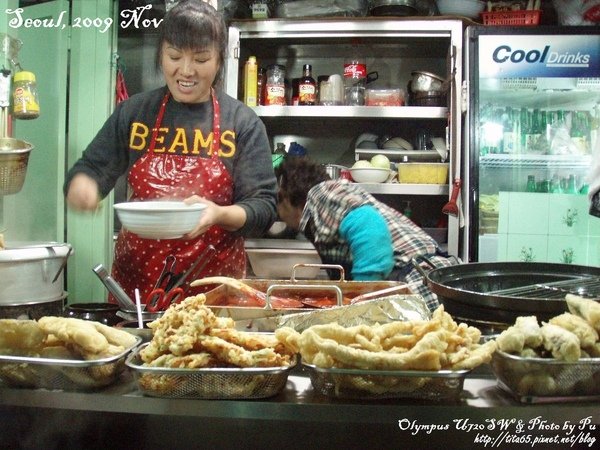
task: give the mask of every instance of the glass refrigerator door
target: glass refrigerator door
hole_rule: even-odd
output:
[[[600,219],[589,215],[588,180],[600,118],[600,80],[599,61],[600,35],[511,34],[511,35],[479,35],[476,113],[472,122],[476,145],[470,151],[478,163],[471,168],[477,172],[471,179],[476,183],[472,218],[476,223],[473,229],[477,261],[526,261],[600,266]]]

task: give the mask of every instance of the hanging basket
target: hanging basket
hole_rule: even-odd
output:
[[[25,179],[28,163],[30,153],[33,148],[33,145],[25,141],[12,138],[0,138],[0,195],[8,195],[18,193],[22,188]]]

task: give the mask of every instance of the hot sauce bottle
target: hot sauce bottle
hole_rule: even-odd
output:
[[[312,75],[312,66],[309,64],[305,64],[303,67],[303,75],[300,79],[298,88],[299,98],[298,105],[316,105],[316,82]]]

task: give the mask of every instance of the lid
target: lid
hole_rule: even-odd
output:
[[[15,82],[26,81],[35,82],[36,80],[34,73],[27,71],[22,71],[15,73],[14,80]]]
[[[256,63],[256,57],[254,56],[249,56],[248,61],[250,63]]]
[[[67,243],[49,242],[11,243],[7,242],[4,250],[0,251],[0,263],[7,262],[41,260],[58,258],[62,259],[67,257],[72,253],[72,249],[71,245]]]

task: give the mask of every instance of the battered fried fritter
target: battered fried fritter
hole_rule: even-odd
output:
[[[556,359],[571,362],[577,361],[581,356],[580,342],[576,335],[556,325],[546,323],[545,322],[541,328],[543,339],[544,337],[543,345],[552,355]]]
[[[30,320],[6,319],[0,319],[0,353],[7,354],[9,351],[16,355],[15,351],[20,350],[30,352],[39,352],[43,345],[46,335],[36,321]]]
[[[554,317],[549,320],[549,323],[559,326],[573,333],[579,338],[581,347],[583,348],[593,346],[599,338],[598,333],[587,321],[580,317],[570,313],[565,313]]]
[[[600,333],[600,304],[597,300],[588,299],[578,296],[570,294],[567,294],[565,298],[570,312],[586,320],[596,331]]]

